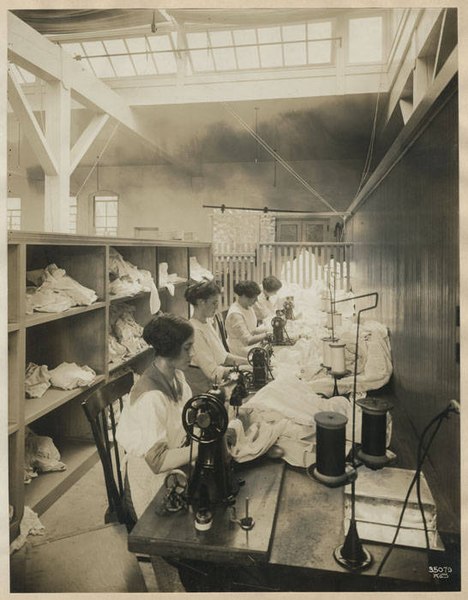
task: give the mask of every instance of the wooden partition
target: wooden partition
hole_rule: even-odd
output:
[[[456,92],[452,94],[434,115],[426,128],[401,157],[399,161],[369,196],[347,227],[348,234],[355,243],[353,258],[353,283],[359,290],[378,291],[380,295],[379,307],[373,314],[390,328],[394,368],[393,385],[398,404],[410,422],[414,436],[407,441],[415,458],[418,438],[428,422],[453,399],[460,400],[460,366],[458,362],[457,327],[459,300],[458,194],[458,106]],[[454,414],[444,421],[431,449],[425,471],[439,504],[440,527],[444,530],[458,530],[460,503],[460,417]]]

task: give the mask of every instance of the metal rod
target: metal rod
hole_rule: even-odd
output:
[[[205,208],[210,208],[230,210],[260,211],[261,212],[279,212],[284,213],[305,214],[309,214],[322,217],[331,216],[343,216],[349,213],[344,212],[318,212],[303,210],[299,210],[281,209],[265,207],[262,208],[250,207],[228,206],[224,205],[209,205],[203,204],[202,207]]]
[[[254,47],[267,47],[271,46],[304,43],[309,43],[341,40],[340,36],[333,38],[301,39],[297,40],[274,42],[253,43],[237,45],[227,45],[185,48],[164,49],[158,50],[152,49],[150,53],[153,54],[190,52],[193,51],[207,51],[216,50],[245,48]],[[135,55],[145,55],[149,52],[143,51],[136,51],[134,52],[124,52],[108,54],[93,54],[75,55],[72,57],[76,60],[95,58],[108,58]],[[66,41],[62,43],[67,43]]]

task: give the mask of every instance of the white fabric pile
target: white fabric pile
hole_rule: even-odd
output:
[[[96,373],[93,369],[86,365],[80,366],[74,363],[63,362],[54,369],[50,370],[46,365],[38,365],[31,362],[27,364],[25,380],[25,393],[27,398],[40,398],[52,386],[56,388],[67,390],[88,386],[92,384],[96,377]]]
[[[149,347],[142,337],[143,327],[136,322],[134,317],[135,307],[124,303],[110,306],[110,327],[109,342],[110,356],[113,362],[119,362],[125,358],[139,353]],[[122,353],[122,346],[125,350],[125,354]]]
[[[198,261],[196,257],[190,255],[189,262],[189,266],[190,278],[195,281],[200,282],[207,279],[211,281],[215,276],[207,269],[201,266]]]
[[[175,273],[169,274],[168,271],[168,262],[161,262],[159,265],[159,278],[158,282],[160,288],[166,288],[172,296],[174,296],[175,290],[175,285],[178,283],[184,282],[187,280],[184,278],[179,276]]]
[[[24,483],[30,483],[33,478],[37,477],[39,473],[62,471],[66,469],[66,465],[60,460],[60,453],[54,444],[52,438],[45,436],[40,436],[36,434],[28,428],[26,430],[24,463]]]
[[[40,521],[38,515],[29,507],[25,505],[23,517],[20,524],[20,534],[10,545],[10,554],[12,554],[23,546],[26,541],[28,535],[43,535],[45,531],[45,528]]]
[[[109,260],[110,294],[118,296],[131,296],[143,291],[150,292],[150,308],[152,315],[160,310],[160,303],[159,294],[152,276],[148,270],[140,269],[128,261],[127,262],[115,248],[109,248]]]
[[[27,272],[27,281],[34,285],[27,287],[26,306],[26,313],[31,315],[34,311],[41,312],[50,312],[52,313],[61,312],[75,306],[89,306],[97,300],[97,295],[95,291],[85,287],[67,275],[65,270],[57,267],[55,264],[50,264],[46,268]]]

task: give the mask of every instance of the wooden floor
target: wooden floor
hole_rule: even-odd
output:
[[[152,569],[144,566],[145,580],[133,554],[127,551],[127,532],[124,526],[117,524],[104,525],[104,515],[106,508],[106,497],[101,465],[97,464],[75,484],[49,509],[39,517],[46,530],[43,536],[28,536],[26,543],[11,559],[10,574],[10,591],[46,593],[57,592],[135,592],[158,591],[155,584],[151,590]],[[147,589],[145,582],[149,578],[150,584]]]

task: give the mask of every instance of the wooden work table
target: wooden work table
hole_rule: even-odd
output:
[[[251,495],[251,514],[256,521],[254,529],[247,534],[236,525],[229,525],[229,518],[218,517],[217,530],[213,524],[211,537],[195,532],[193,524],[193,514],[157,516],[156,510],[162,494],[157,494],[129,536],[128,550],[139,553],[209,561],[237,565],[246,563],[233,546],[239,546],[239,539],[247,540],[254,535],[268,538],[268,522],[264,514],[269,495],[277,494],[276,486],[272,486],[260,493],[263,473],[273,468],[280,472],[282,481],[276,506],[276,514],[268,515],[275,520],[267,555],[248,551],[250,561],[261,563],[266,560],[269,569],[277,572],[284,585],[284,591],[331,589],[342,591],[365,590],[389,591],[394,590],[435,590],[430,578],[426,552],[420,549],[396,547],[379,578],[373,578],[388,546],[371,543],[364,544],[374,557],[374,564],[366,571],[360,574],[350,573],[337,564],[333,556],[333,550],[344,541],[343,522],[344,488],[329,489],[310,478],[304,470],[285,466],[279,461],[263,458],[239,469],[245,476],[247,489],[249,482],[256,482],[257,487],[240,493]],[[324,587],[324,578],[334,583],[332,588]],[[242,513],[242,498],[237,501],[238,513]]]

